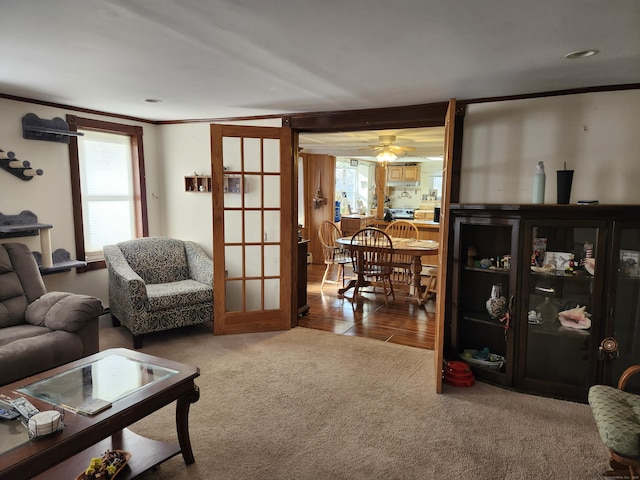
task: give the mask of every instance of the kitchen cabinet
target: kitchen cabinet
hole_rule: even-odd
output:
[[[615,385],[621,372],[640,358],[640,220],[640,206],[501,205],[477,205],[455,204],[451,208],[454,247],[450,250],[452,270],[452,293],[446,307],[448,320],[447,357],[457,359],[465,350],[490,352],[504,358],[500,365],[469,360],[476,376],[486,381],[525,392],[585,402],[589,387],[597,382]],[[491,318],[487,305],[495,285],[499,289],[507,307],[505,314]]]
[[[387,168],[387,182],[419,182],[420,178],[420,170],[419,165],[388,165]]]

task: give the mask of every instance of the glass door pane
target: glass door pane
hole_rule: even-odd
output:
[[[516,288],[516,271],[512,266],[514,261],[517,266],[517,221],[505,219],[455,218],[456,240],[454,266],[453,291],[458,292],[458,298],[455,302],[452,314],[457,320],[454,324],[454,355],[469,364],[477,377],[495,383],[511,386],[513,373],[513,326],[510,309]]]
[[[613,313],[612,324],[608,330],[608,334],[612,335],[618,345],[618,351],[609,358],[602,358],[606,363],[611,365],[611,371],[608,383],[615,386],[620,376],[627,367],[640,362],[640,225],[626,226],[619,229],[618,237],[620,242],[619,251],[613,261],[616,265],[615,274],[615,292],[613,298]],[[627,390],[640,393],[640,379],[636,374],[627,385]]]
[[[524,364],[518,369],[528,387],[547,394],[581,398],[594,380],[595,353],[603,314],[602,305],[593,299],[601,297],[596,294],[596,276],[601,274],[595,269],[596,252],[604,253],[603,228],[592,223],[564,227],[558,222],[531,222],[526,225],[528,234],[524,243],[531,246],[530,268],[525,271],[524,280],[523,340],[519,360]]]

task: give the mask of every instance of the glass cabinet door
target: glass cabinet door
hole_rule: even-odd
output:
[[[548,395],[585,401],[589,386],[596,381],[597,349],[600,335],[599,331],[603,324],[604,307],[601,300],[603,269],[596,266],[599,259],[605,264],[606,225],[602,222],[586,221],[579,222],[535,221],[526,221],[524,247],[530,246],[531,258],[522,258],[523,281],[519,315],[520,335],[518,358],[518,376],[516,386],[529,391],[536,391]]]
[[[620,376],[627,367],[640,363],[640,222],[617,222],[614,231],[614,245],[611,262],[615,266],[612,270],[613,280],[610,284],[612,308],[608,311],[609,316],[605,339],[601,343],[599,354],[604,366],[605,383],[616,386]],[[640,380],[636,374],[627,385],[627,390],[640,393]]]
[[[456,319],[452,324],[452,357],[463,360],[470,365],[476,377],[497,384],[511,386],[513,379],[513,353],[514,335],[511,308],[516,287],[516,270],[513,265],[518,263],[518,220],[495,218],[456,218],[454,224],[456,231],[454,245],[453,292],[457,292],[457,297],[452,306],[452,318]]]

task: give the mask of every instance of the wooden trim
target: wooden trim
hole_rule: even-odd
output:
[[[631,84],[625,84],[589,87],[560,90],[505,96],[480,98],[458,101],[458,105],[463,105],[507,101],[526,99],[550,97],[582,94],[615,91],[631,90],[640,89],[640,83],[633,83]]]
[[[0,93],[0,98],[4,98],[10,100],[27,103],[51,107],[85,113],[91,114],[102,115],[120,119],[153,124],[156,122],[141,118],[125,115],[86,108],[78,107],[69,105],[23,97]]]
[[[370,130],[383,128],[404,127],[402,128],[444,126],[444,118],[448,103],[434,103],[402,107],[381,108],[362,110],[354,110],[314,113],[310,113],[291,115],[291,127],[301,131],[328,132],[345,129],[356,130]]]
[[[71,131],[76,132],[80,129],[87,129],[106,132],[125,134],[131,136],[132,144],[134,187],[134,197],[136,201],[136,235],[144,237],[148,236],[148,212],[146,198],[146,190],[143,139],[143,128],[139,126],[134,126],[99,120],[79,117],[69,114],[65,117]],[[78,144],[77,137],[70,137],[69,149],[70,167],[70,180],[71,184],[74,226],[74,236],[76,247],[76,258],[84,261],[86,256],[84,237],[81,184],[79,163]],[[86,266],[77,268],[79,273],[106,268],[106,262],[102,259],[88,262]]]
[[[80,112],[105,116],[155,125],[182,124],[191,123],[218,123],[278,119],[290,119],[304,117],[309,115],[317,117],[339,115],[355,114],[362,112],[382,111],[395,109],[400,110],[404,109],[423,108],[429,106],[447,105],[447,102],[437,102],[428,104],[365,110],[314,112],[292,114],[288,113],[254,116],[220,117],[212,118],[152,120],[109,112],[34,99],[7,94],[0,93],[0,98],[21,102],[46,106]],[[551,91],[505,96],[475,98],[463,100],[459,99],[457,103],[458,107],[476,103],[483,103],[566,95],[640,89],[640,83],[608,85]],[[377,125],[361,126],[360,130],[384,128]],[[414,126],[443,126],[439,125],[411,125]],[[299,128],[292,125],[282,125],[294,128]]]

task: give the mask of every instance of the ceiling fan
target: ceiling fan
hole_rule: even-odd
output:
[[[383,161],[391,161],[396,159],[397,157],[402,156],[408,152],[415,151],[414,147],[401,146],[395,145],[396,137],[395,135],[379,135],[379,145],[373,145],[360,149],[362,151],[374,151],[377,159]]]

